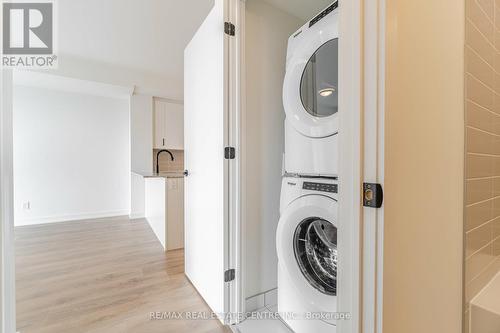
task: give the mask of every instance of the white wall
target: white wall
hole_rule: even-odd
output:
[[[151,172],[153,169],[153,97],[149,95],[141,95],[135,94],[131,96],[130,103],[130,120],[131,160],[131,167],[133,171],[144,172]]]
[[[247,1],[246,6],[246,29],[245,58],[246,82],[246,109],[243,121],[243,205],[244,241],[246,245],[245,289],[245,298],[277,287],[277,261],[275,237],[279,216],[279,204],[281,183],[282,155],[284,148],[284,112],[282,104],[282,87],[285,70],[286,50],[288,37],[302,25],[302,21],[261,1]]]
[[[14,212],[16,225],[23,225],[128,214],[130,209],[130,161],[129,100],[61,92],[39,88],[15,86],[14,91]],[[24,203],[30,201],[30,210],[23,209]]]
[[[129,218],[134,219],[145,218],[145,204],[146,206],[145,197],[145,179],[142,175],[132,172],[131,175],[131,194],[130,211]]]
[[[141,173],[148,173],[153,171],[153,97],[149,95],[133,94],[130,99],[130,131],[131,153],[131,170]],[[143,218],[145,214],[145,185],[144,178],[137,174],[132,173],[131,178],[131,204],[130,219]]]

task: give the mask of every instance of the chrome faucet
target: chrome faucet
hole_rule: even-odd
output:
[[[174,161],[174,157],[172,153],[168,150],[161,150],[157,152],[156,161],[156,173],[159,173],[159,157],[162,152],[166,152],[170,155],[171,159],[171,161]]]

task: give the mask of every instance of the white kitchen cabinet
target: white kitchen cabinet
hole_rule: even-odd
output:
[[[159,99],[155,99],[154,116],[154,145],[156,149],[161,149],[184,150],[184,128],[183,119],[184,121],[183,105],[174,103]]]
[[[155,101],[154,106],[154,147],[157,149],[162,149],[166,148],[165,145],[165,139],[166,125],[165,127],[166,119],[166,104],[159,101]]]

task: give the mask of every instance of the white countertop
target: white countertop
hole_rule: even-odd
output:
[[[160,173],[152,172],[148,172],[132,171],[132,172],[145,178],[184,178],[184,175],[183,171],[169,172],[158,172]]]

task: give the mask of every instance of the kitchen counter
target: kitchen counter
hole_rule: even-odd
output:
[[[183,172],[140,172],[132,171],[131,180],[131,219],[138,218],[146,218],[152,230],[165,250],[170,250],[183,248],[184,244],[184,176]]]
[[[154,172],[142,172],[132,171],[132,173],[139,175],[145,178],[184,178],[185,176],[183,171],[171,172],[162,172],[158,173]]]

